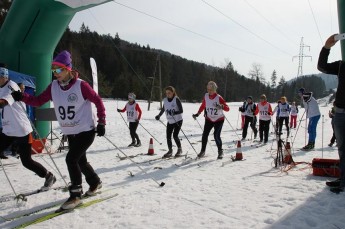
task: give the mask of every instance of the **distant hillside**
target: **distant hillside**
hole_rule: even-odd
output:
[[[332,75],[321,73],[318,74],[306,75],[302,77],[309,77],[313,76],[320,77],[325,83],[326,89],[327,91],[331,89],[336,89],[338,85],[338,80],[336,75]],[[292,84],[290,83],[294,81],[297,79],[293,79],[286,82],[289,84]]]

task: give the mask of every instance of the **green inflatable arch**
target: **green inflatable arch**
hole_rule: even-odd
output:
[[[14,0],[4,23],[0,31],[0,62],[6,63],[10,69],[37,77],[36,78],[36,93],[40,93],[48,86],[51,81],[51,73],[50,68],[54,50],[68,25],[76,12],[110,1],[108,0],[18,0]],[[49,133],[50,127],[48,122],[37,122],[36,125],[39,132],[40,136],[45,136]],[[49,107],[48,103],[43,107]]]
[[[338,0],[337,3],[338,15],[339,33],[345,33],[345,0]],[[342,60],[345,60],[345,40],[342,40],[341,42],[341,46]]]

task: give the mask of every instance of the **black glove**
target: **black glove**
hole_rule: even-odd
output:
[[[244,112],[244,108],[243,107],[239,107],[239,110],[240,112]]]
[[[304,93],[306,94],[302,94],[304,95],[302,96],[304,101],[306,102],[310,102],[312,95],[312,93]]]
[[[22,92],[18,90],[19,91],[13,91],[11,94],[14,100],[17,101],[21,101],[23,98],[23,93]]]
[[[117,109],[118,112],[121,112],[121,109]]]
[[[199,113],[195,113],[197,114],[193,114],[192,116],[196,121],[196,119],[199,115]]]
[[[97,134],[97,136],[104,136],[105,134],[105,125],[101,123],[100,122],[97,126],[96,130]]]
[[[159,120],[160,118],[160,116],[158,115],[154,117],[156,118],[154,119]]]
[[[223,109],[224,106],[221,104],[216,104],[216,108],[221,109]]]

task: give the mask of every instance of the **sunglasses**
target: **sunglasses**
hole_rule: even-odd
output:
[[[51,70],[53,74],[56,73],[56,74],[60,74],[63,70],[63,68],[56,68],[58,69],[53,69]]]

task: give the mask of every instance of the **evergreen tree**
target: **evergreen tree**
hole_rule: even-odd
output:
[[[272,73],[271,78],[271,85],[269,85],[273,88],[275,88],[277,85],[276,86],[277,74],[275,69]]]

